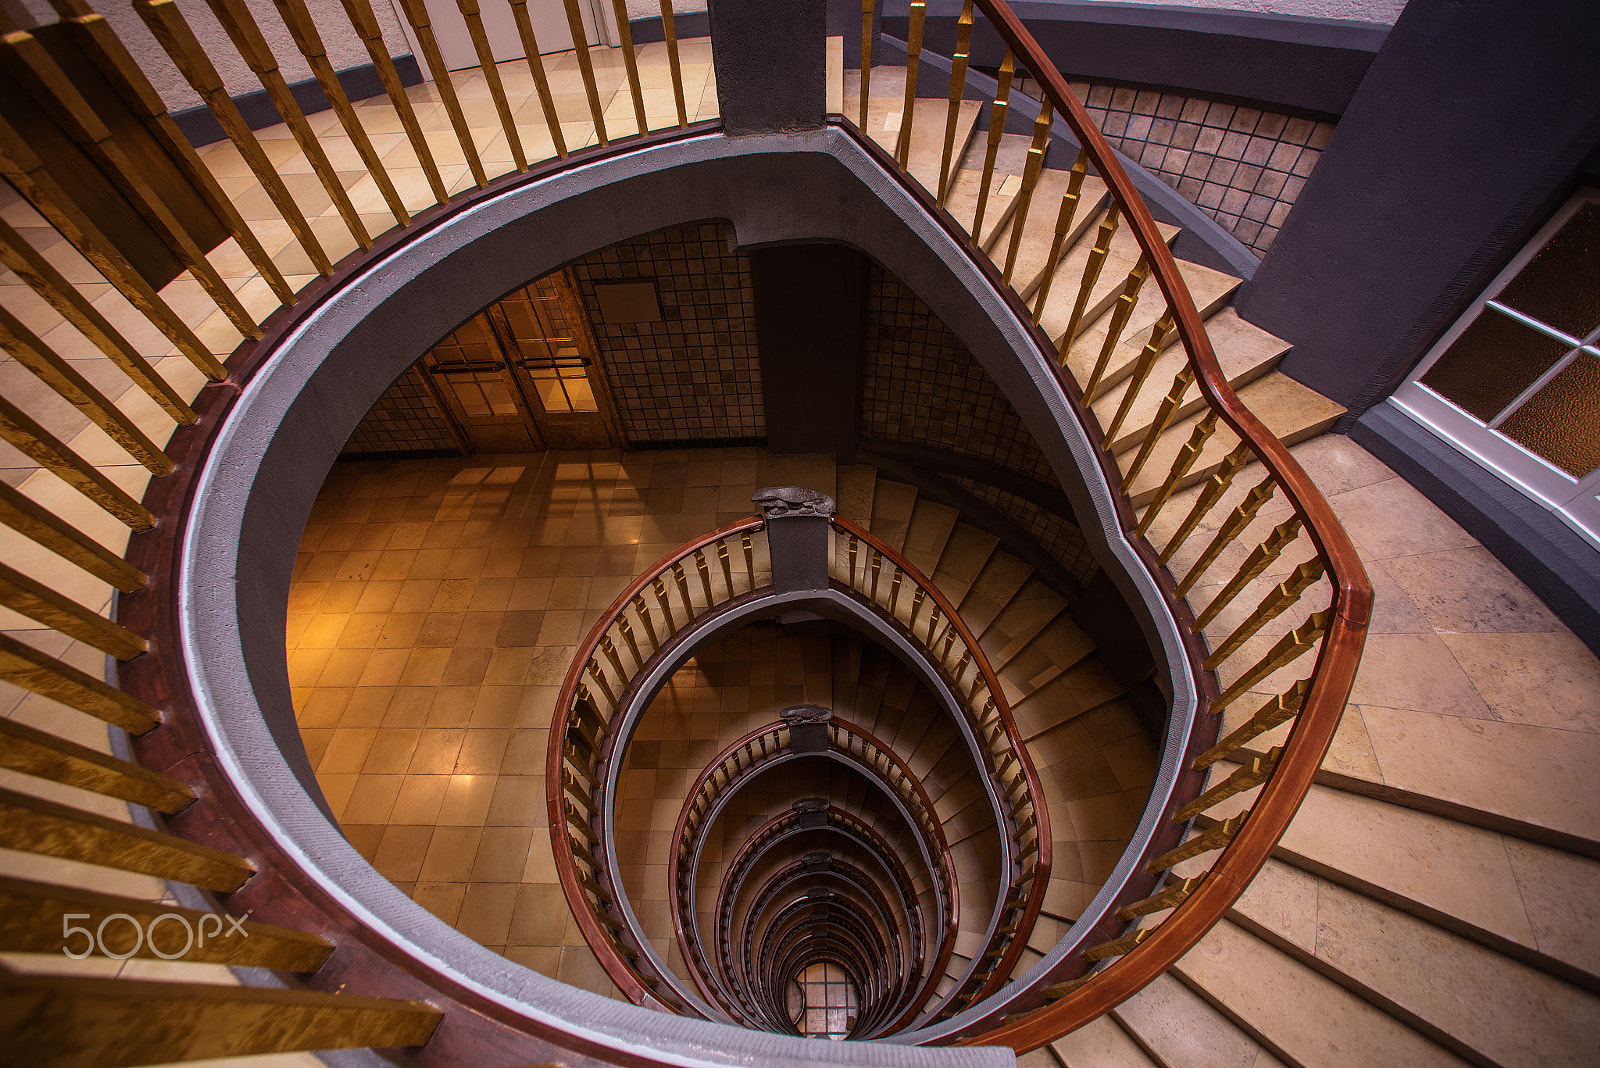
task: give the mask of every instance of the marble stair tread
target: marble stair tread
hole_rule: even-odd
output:
[[[1230,308],[1225,308],[1206,321],[1206,329],[1224,376],[1237,391],[1274,369],[1290,345],[1242,319]],[[1158,357],[1140,394],[1135,399],[1112,445],[1113,452],[1122,453],[1140,447],[1162,401],[1170,390],[1174,377],[1188,363],[1186,349],[1174,344]],[[1091,407],[1103,428],[1109,425],[1122,401],[1124,389],[1113,389],[1092,403]],[[1198,389],[1191,386],[1172,420],[1178,422],[1199,411],[1206,404]],[[1122,369],[1125,378],[1138,354],[1134,351]]]
[[[1050,263],[1049,254],[1053,246],[1064,195],[1069,190],[1071,171],[1047,167],[1042,170],[1031,199],[1011,277],[1012,287],[1029,303],[1040,286]],[[1080,242],[1085,231],[1094,226],[1109,203],[1109,190],[1097,176],[1085,175],[1062,247],[1062,257]],[[1019,208],[1008,213],[1005,227],[997,231],[988,250],[996,263],[1003,269],[1018,221]]]
[[[918,96],[914,104],[908,166],[911,175],[933,196],[937,195],[940,169],[949,113],[947,97]],[[904,116],[903,77],[894,96],[889,94],[890,86],[880,85],[875,68],[868,105],[867,134],[892,157],[896,151]],[[962,100],[957,114],[952,169],[961,157],[982,109],[982,102],[974,100]],[[854,121],[859,119],[859,93],[847,92],[844,98],[844,113]]]
[[[1276,436],[1286,445],[1298,443],[1326,430],[1346,411],[1343,407],[1277,371],[1271,371],[1238,391],[1239,400]],[[1127,494],[1136,508],[1146,504],[1168,477],[1175,458],[1203,415],[1197,412],[1185,419],[1176,421],[1164,431],[1150,458]],[[1208,479],[1219,467],[1223,459],[1238,444],[1233,434],[1219,430],[1205,445],[1199,458],[1179,483],[1180,488]],[[1118,459],[1124,465],[1132,464],[1133,453],[1123,453]]]
[[[1093,652],[1095,648],[1093,640],[1066,615],[1056,617],[1013,657],[996,669],[1009,693],[1015,692],[1019,699],[1024,698]]]
[[[1102,390],[1127,378],[1152,335],[1155,325],[1167,312],[1166,302],[1154,280],[1147,280],[1140,293],[1140,299],[1108,359],[1106,370],[1102,374]],[[1178,269],[1210,334],[1210,319],[1219,313],[1241,283],[1237,277],[1183,260],[1177,260]],[[1081,385],[1087,383],[1101,355],[1113,309],[1109,309],[1080,334],[1069,353],[1067,367]],[[1178,334],[1172,330],[1163,346],[1164,354],[1177,349]]]
[[[1112,1016],[1107,1015],[1098,1017],[1072,1032],[1048,1044],[1053,1054],[1064,1068],[1167,1068],[1151,1058],[1143,1049]]]
[[[1158,1058],[1163,1066],[1229,1065],[1244,1068],[1278,1068],[1284,1063],[1207,1001],[1169,974],[1162,974],[1112,1011],[1113,1018],[1144,1048]]]
[[[994,170],[985,207],[981,237],[974,235],[975,243],[985,247],[1005,226],[1015,202],[1015,191],[1019,187],[1031,142],[1030,136],[1016,134],[1002,134],[997,149]],[[971,139],[965,154],[955,168],[944,204],[945,210],[971,235],[974,228],[978,198],[982,185],[982,172],[987,152],[987,132],[977,132]]]
[[[1013,705],[1013,713],[1019,729],[1032,748],[1039,736],[1085,713],[1121,696],[1127,690],[1094,657],[1087,657]]]
[[[917,487],[880,478],[876,483],[870,531],[896,552],[900,551],[905,543],[908,526],[914,510],[917,497]]]
[[[1004,608],[993,620],[980,637],[979,644],[997,672],[1031,643],[1033,639],[1067,607],[1067,600],[1037,577],[1031,577],[1009,600]]]
[[[1062,260],[1039,320],[1041,326],[1059,346],[1069,324],[1072,311],[1077,300],[1090,255],[1099,236],[1100,226],[1106,213],[1102,212]],[[1129,274],[1140,258],[1141,251],[1134,233],[1124,220],[1117,226],[1076,332],[1081,335],[1111,307],[1121,293]],[[1164,241],[1170,245],[1180,233],[1180,228],[1157,221],[1156,226]]]
[[[840,515],[862,526],[869,526],[871,521],[877,471],[871,464],[839,465],[837,479],[836,512]]]
[[[959,613],[969,629],[976,636],[981,636],[1033,574],[1032,566],[1003,549],[997,549],[976,578],[957,607]]]
[[[938,566],[932,576],[934,583],[949,602],[958,608],[971,586],[999,544],[998,537],[965,522],[958,521],[941,555]]]
[[[1261,1042],[1292,1064],[1333,1067],[1357,1063],[1452,1068],[1470,1063],[1348,989],[1225,918],[1173,966],[1176,976]]]
[[[1236,923],[1306,967],[1322,974],[1476,1063],[1546,1065],[1587,1063],[1593,1052],[1592,1021],[1600,1017],[1600,997],[1417,917],[1327,880],[1271,860],[1229,913]]]
[[[959,518],[958,510],[925,498],[918,498],[912,513],[902,551],[906,558],[926,576],[931,578],[936,570],[942,553]]]

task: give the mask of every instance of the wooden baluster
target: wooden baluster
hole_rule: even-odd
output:
[[[1253,758],[1221,782],[1210,788],[1178,810],[1173,817],[1176,822],[1184,823],[1229,798],[1260,785],[1268,780],[1282,754],[1282,746],[1272,748],[1266,755]]]
[[[0,53],[36,104],[54,117],[63,130],[128,196],[133,209],[158,233],[162,241],[246,339],[260,338],[260,328],[215,270],[187,228],[170,210],[162,191],[151,186],[144,172],[132,159],[70,77],[57,63],[34,34],[18,29],[0,38]]]
[[[1331,616],[1331,611],[1323,611],[1312,615],[1302,626],[1285,635],[1254,665],[1212,702],[1211,710],[1218,714],[1251,687],[1296,659],[1313,647],[1325,632]]]
[[[1064,367],[1081,325],[1091,296],[1109,252],[1109,247],[1120,224],[1120,206],[1113,202],[1102,220],[1095,243],[1088,254],[1080,286],[1067,327],[1057,342],[1060,363]]]
[[[660,648],[660,643],[651,614],[647,609],[647,605],[642,592],[636,595],[631,603],[634,611],[644,628],[650,644],[652,657]]]
[[[230,893],[238,889],[256,870],[247,860],[212,848],[101,815],[0,788],[0,847],[94,864],[184,882],[207,889]]]
[[[875,0],[863,0],[862,9],[859,115],[858,128],[864,133],[868,131],[868,111],[872,53]]]
[[[749,589],[753,591],[756,587],[756,573],[753,559],[752,536],[751,532],[747,530],[742,534],[742,545],[747,575],[749,580]]]
[[[1318,557],[1301,564],[1287,580],[1268,592],[1256,609],[1208,656],[1203,666],[1211,671],[1268,622],[1279,615],[1298,600],[1303,592],[1323,576],[1325,563]]]
[[[1059,208],[1050,252],[1047,258],[1045,272],[1039,289],[1035,296],[1031,319],[1035,324],[1039,323],[1052,285],[1063,258],[1065,243],[1070,232],[1080,200],[1082,187],[1087,171],[1087,150],[1081,150],[1069,173],[1069,183]]]
[[[213,175],[178,128],[153,86],[110,25],[87,5],[86,0],[51,0],[52,5],[70,30],[79,48],[90,58],[166,153],[176,162],[283,304],[292,304],[296,296]]]
[[[673,616],[669,601],[664,575],[653,580],[652,588],[662,613],[665,617],[668,640],[675,635],[678,628]],[[692,619],[692,611],[689,618]]]
[[[104,682],[6,635],[0,633],[0,679],[125,729],[136,735],[145,733],[159,723],[159,715],[154,708]]]
[[[1261,507],[1273,496],[1276,486],[1275,477],[1270,473],[1253,488],[1220,526],[1212,540],[1176,587],[1178,596],[1186,595],[1222,551],[1247,527]]]
[[[568,154],[559,114],[556,109],[543,63],[541,51],[527,8],[527,0],[509,0],[528,66],[533,79],[544,117],[558,158],[565,158]],[[662,0],[669,5],[670,0]]]
[[[1167,563],[1178,549],[1187,539],[1203,517],[1230,486],[1238,470],[1248,463],[1252,455],[1247,443],[1242,442],[1223,461],[1217,473],[1209,479],[1188,513],[1158,556],[1158,561],[1163,564]]]
[[[926,592],[919,584],[915,590],[912,601],[909,616],[906,623],[907,630],[914,635],[918,616],[926,597]]]
[[[957,635],[953,621],[947,622],[947,626],[943,637],[944,639],[941,657],[941,663],[947,662],[954,642]]]
[[[855,588],[856,580],[856,563],[859,544],[859,539],[853,533],[849,537],[847,556],[850,588]]]
[[[302,211],[291,195],[245,119],[232,100],[217,70],[173,0],[134,0],[135,9],[185,78],[204,101],[259,181],[320,274],[331,274],[331,262]]]
[[[441,1011],[421,1002],[309,991],[191,983],[9,974],[0,972],[0,998],[15,1017],[28,1022],[7,1036],[7,1057],[19,1064],[59,1063],[68,1049],[80,1064],[146,1064],[299,1051],[369,1047],[416,1047],[426,1043],[443,1017]]]
[[[273,0],[277,9],[301,53],[307,60],[319,85],[399,225],[409,224],[410,216],[348,97],[326,52],[321,36],[304,0]]]
[[[12,270],[95,346],[179,424],[192,425],[196,419],[194,411],[169,383],[157,373],[140,352],[119,333],[74,285],[69,282],[8,224],[0,219],[0,263]]]
[[[872,552],[870,598],[875,604],[877,600],[879,578],[884,559],[883,555],[874,548]]]
[[[1284,548],[1298,536],[1303,520],[1297,513],[1274,529],[1268,537],[1252,551],[1229,582],[1225,584],[1191,625],[1191,632],[1197,633],[1228,605],[1243,587],[1258,576],[1280,556]]]
[[[1195,760],[1195,770],[1202,770],[1236,750],[1254,738],[1288,721],[1297,715],[1309,691],[1310,679],[1300,679],[1287,690],[1268,700],[1243,724]]]
[[[120,624],[113,622],[6,565],[0,563],[0,604],[56,630],[124,661],[140,655],[149,647],[144,639]]]
[[[709,564],[704,549],[697,549],[694,554],[696,569],[705,599],[705,605],[707,610],[713,607],[717,602],[714,596],[710,577]]]
[[[613,709],[617,708],[617,698],[599,664],[595,659],[591,658],[587,665],[587,670],[606,697]]]
[[[194,799],[193,791],[180,781],[25,725],[14,720],[0,720],[0,767],[25,774],[149,807],[168,814],[180,811]]]
[[[683,600],[687,617],[687,622],[692,622],[697,615],[691,597],[685,569],[681,560],[672,565],[673,574],[679,592]]]
[[[603,147],[609,144],[602,107],[597,88],[584,25],[577,0],[562,0],[573,44],[575,57],[578,63],[598,143]]]
[[[1011,233],[1002,274],[1003,283],[1010,285],[1031,205],[1032,196],[1039,179],[1048,145],[1053,116],[1052,105],[1047,100],[1042,103],[1034,124],[1034,136],[1029,148],[1022,178],[1010,224]]]
[[[896,565],[890,587],[888,610],[891,617],[896,614],[898,596],[904,575],[902,570]]]
[[[1148,259],[1142,255],[1125,280],[1123,290],[1112,310],[1106,337],[1083,392],[1085,403],[1091,403],[1100,396],[1104,376],[1124,330],[1137,304],[1141,289],[1151,270]],[[1145,375],[1149,374],[1149,367],[1160,350],[1154,335],[1142,353],[1135,366],[1145,365]],[[1157,327],[1161,338],[1174,327],[1170,312]],[[1114,430],[1106,430],[1104,437],[1108,445],[1114,437]],[[1124,406],[1130,405],[1134,390],[1130,390],[1124,397]]]
[[[1009,94],[1015,71],[1015,59],[1008,45],[997,75],[997,87],[996,98],[991,107],[986,151],[973,223],[970,233],[975,244],[981,246],[983,241],[982,226],[993,179],[999,145],[1003,135],[1009,102]]]
[[[939,206],[945,206],[950,186],[955,139],[959,118],[960,108],[964,95],[966,76],[970,55],[970,45],[974,22],[972,0],[963,0],[962,12],[957,21],[955,48],[953,52],[947,118],[937,193]]]
[[[687,126],[688,120],[677,38],[671,0],[660,0],[660,9],[678,120],[679,128]]]
[[[357,33],[361,37],[388,97],[394,107],[411,146],[428,180],[433,197],[437,203],[447,202],[449,195],[405,88],[391,58],[369,0],[340,0]]]
[[[1248,813],[1240,813],[1216,824],[1210,828],[1156,858],[1147,865],[1147,871],[1153,874],[1169,869],[1184,861],[1211,851],[1223,848],[1233,839],[1242,828]]]
[[[477,185],[481,188],[487,183],[486,173],[466,121],[448,69],[444,62],[431,25],[431,17],[422,0],[399,0],[399,8],[410,25],[421,47],[437,93],[443,103],[463,153]]]
[[[631,624],[624,616],[619,616],[618,625],[618,630],[630,649],[635,664],[642,667],[646,659],[641,655],[639,647],[633,636]]]
[[[625,68],[626,76],[639,135],[649,131],[642,95],[642,88],[625,0],[611,0]]]
[[[1190,896],[1203,880],[1203,875],[1194,878],[1171,881],[1162,889],[1152,895],[1123,907],[1116,914],[1119,920],[1127,922],[1139,917],[1175,908]]]
[[[909,18],[903,104],[901,122],[896,144],[895,157],[902,169],[908,166],[913,121],[915,116],[916,87],[925,25],[926,7],[925,0],[911,0],[909,8]]]
[[[1197,424],[1189,440],[1180,450],[1166,479],[1148,504],[1135,530],[1135,534],[1144,534],[1203,452],[1205,444],[1215,432],[1219,417],[1215,409],[1209,411]],[[1181,386],[1186,387],[1187,383],[1175,383],[1173,391],[1178,391]],[[1130,484],[1124,481],[1124,493],[1128,490]]]
[[[525,171],[528,165],[516,126],[487,34],[483,25],[479,0],[456,0],[465,21],[488,88],[518,172]]]
[[[154,526],[153,515],[94,466],[84,460],[10,402],[0,396],[0,437],[63,480],[135,531],[147,530]]]
[[[0,344],[18,363],[85,416],[135,459],[155,475],[169,474],[174,468],[172,460],[127,416],[76,370],[70,362],[62,358],[6,309],[0,306]]]
[[[942,620],[942,610],[936,602],[930,612],[925,638],[925,647],[931,652],[936,640],[936,633]]]
[[[625,685],[629,677],[623,668],[611,636],[607,634],[602,636],[600,643],[601,649],[616,673],[620,685]]]
[[[214,912],[185,908],[166,902],[151,902],[81,889],[0,877],[0,952],[52,954],[88,950],[76,935],[63,939],[63,916],[69,914],[98,939],[109,955],[117,958],[160,959],[313,972],[325,962],[333,947],[318,935],[248,920],[239,920],[237,937],[216,937],[196,938],[201,922],[223,926],[223,918]],[[132,923],[107,922],[113,917],[128,917]]]
[[[192,331],[89,217],[77,206],[14,127],[0,115],[0,174],[57,230],[194,365],[215,382],[226,377],[227,372]]]
[[[364,249],[372,247],[371,237],[346,192],[337,172],[328,158],[282,74],[275,58],[244,0],[207,0],[208,5],[246,62],[256,75],[274,106],[289,127],[293,136],[358,245]]]
[[[144,587],[149,579],[144,573],[82,532],[7,484],[0,482],[0,522],[6,525],[123,592],[133,592]]]
[[[569,797],[583,807],[592,819],[598,808],[592,796],[592,774],[583,768],[576,772],[570,767],[563,767],[562,772],[563,787]],[[579,774],[583,774],[583,780],[578,779]]]
[[[727,598],[731,600],[736,594],[733,584],[729,549],[725,538],[717,543],[717,550],[718,558],[724,578]]]

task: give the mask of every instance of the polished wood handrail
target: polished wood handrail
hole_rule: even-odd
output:
[[[1012,711],[994,671],[976,638],[950,601],[926,575],[899,552],[858,524],[844,516],[834,515],[831,520],[837,529],[860,540],[889,560],[931,598],[970,652],[996,708],[997,715],[1027,784],[1024,793],[1031,800],[1037,831],[1038,850],[1028,896],[1014,936],[993,971],[991,980],[979,987],[979,992],[987,993],[1014,969],[1041,911],[1052,868],[1052,845],[1048,807],[1043,802],[1044,792],[1024,739],[1016,726]],[[975,733],[982,740],[982,726],[978,725]]]

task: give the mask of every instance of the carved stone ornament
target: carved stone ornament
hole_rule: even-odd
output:
[[[780,486],[760,489],[751,496],[751,501],[761,507],[767,519],[797,516],[816,516],[831,517],[835,512],[836,504],[833,498],[814,490],[796,486]]]
[[[802,858],[802,865],[806,870],[823,869],[831,867],[832,856],[823,850],[805,854]]]
[[[804,814],[825,812],[829,806],[828,799],[821,797],[805,797],[794,801],[791,807],[794,812]]]
[[[797,726],[817,724],[826,724],[830,722],[833,713],[828,707],[812,704],[794,706],[784,709],[780,714],[781,720],[792,728]]]

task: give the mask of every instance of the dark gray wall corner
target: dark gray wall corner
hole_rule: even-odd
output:
[[[1390,404],[1376,405],[1351,426],[1349,436],[1405,478],[1485,546],[1550,608],[1590,649],[1600,656],[1600,571],[1595,567],[1600,554],[1562,521],[1507,484],[1483,471],[1471,460]]]
[[[1590,5],[1558,0],[1511,0],[1466,4],[1451,0],[1411,0],[1383,46],[1271,249],[1235,302],[1240,315],[1294,344],[1281,370],[1360,414],[1387,396],[1436,337],[1572,189],[1600,137],[1600,20]]]
[[[198,105],[173,113],[172,117],[179,130],[195,148],[224,140],[227,135],[206,105]],[[385,90],[375,67],[369,63],[335,72],[346,95],[351,101],[359,101],[384,94]],[[264,89],[236,95],[231,98],[252,129],[261,129],[284,121]],[[331,104],[315,78],[308,78],[290,84],[289,88],[303,112],[308,115],[331,109]],[[408,86],[421,84],[424,79],[415,56],[408,54],[392,58],[402,84]]]
[[[780,4],[759,0],[709,0],[709,21],[720,112],[724,130],[731,135],[810,129],[823,125],[826,105],[826,0],[787,0]]]
[[[1148,4],[1119,4],[1070,0],[1018,0],[1011,5],[1059,69],[1070,77],[1167,89],[1261,105],[1309,117],[1330,118],[1343,113],[1389,30],[1381,25],[1337,20]],[[925,47],[949,56],[961,7],[960,0],[931,0]],[[979,18],[972,54],[975,65],[998,66],[1004,46]],[[882,18],[884,32],[904,40],[908,21],[904,14]]]

